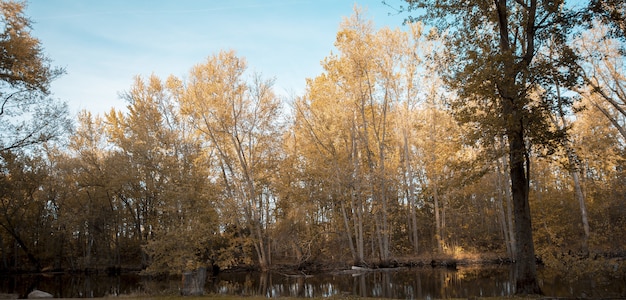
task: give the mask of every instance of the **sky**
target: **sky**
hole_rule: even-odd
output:
[[[127,104],[119,95],[130,88],[136,76],[147,77],[154,74],[163,79],[173,75],[184,79],[192,66],[205,62],[208,57],[222,50],[235,50],[238,56],[247,59],[249,71],[261,73],[263,78],[275,78],[275,92],[284,98],[305,93],[305,78],[312,78],[322,73],[320,62],[334,50],[335,37],[342,19],[351,15],[355,6],[366,9],[366,16],[378,26],[401,27],[405,17],[380,0],[211,0],[111,0],[104,1],[79,0],[28,0],[25,13],[33,22],[32,35],[40,39],[45,53],[52,61],[52,65],[65,68],[66,74],[52,82],[53,97],[68,102],[72,115],[84,109],[98,115],[108,112],[113,108],[124,110]],[[402,6],[401,0],[387,0],[391,6]]]

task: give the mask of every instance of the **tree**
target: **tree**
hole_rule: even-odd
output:
[[[577,90],[582,96],[588,99],[592,106],[602,112],[602,113],[620,133],[626,142],[626,73],[623,46],[618,39],[609,37],[609,28],[601,23],[595,21],[592,27],[581,35],[574,43],[577,51],[581,57],[580,62],[581,68],[586,86]]]
[[[377,33],[373,31],[373,23],[363,19],[362,13],[356,10],[352,17],[344,21],[337,35],[336,46],[342,54],[336,60],[330,59],[327,65],[331,77],[343,94],[344,101],[356,112],[351,118],[354,150],[352,159],[356,165],[354,170],[361,170],[357,176],[361,176],[359,185],[362,190],[358,191],[366,206],[373,207],[370,212],[374,218],[374,233],[378,246],[378,257],[383,263],[390,259],[389,197],[388,158],[390,115],[394,105],[393,90],[397,85],[394,72],[403,53],[391,45],[401,41],[400,34],[389,29],[384,29]]]
[[[209,248],[214,243],[218,221],[213,201],[213,186],[207,179],[210,171],[198,140],[194,139],[192,126],[185,122],[174,94],[180,83],[173,77],[164,82],[154,75],[146,79],[137,77],[131,89],[123,95],[128,102],[128,114],[119,113],[107,115],[111,125],[109,133],[116,146],[124,150],[134,170],[129,181],[138,182],[129,189],[125,189],[122,201],[145,231],[143,235],[142,250],[148,254],[150,259],[146,272],[179,274],[187,270],[202,267],[210,267],[214,262],[215,256]],[[129,168],[119,171],[128,172]]]
[[[144,250],[149,249],[153,262],[151,272],[182,272],[188,260],[193,262],[193,266],[206,264],[202,257],[196,257],[195,252],[206,252],[201,246],[209,240],[217,227],[212,204],[208,198],[211,185],[206,180],[208,171],[200,159],[200,143],[190,137],[191,128],[185,124],[168,86],[154,75],[145,80],[137,76],[132,88],[123,96],[128,102],[127,113],[113,110],[106,115],[108,135],[118,164],[118,168],[112,168],[118,185],[114,191],[116,197],[132,221],[135,242],[141,247],[142,265],[147,266],[149,258]],[[201,221],[207,223],[200,229],[193,229],[194,235],[189,235],[189,231]],[[171,86],[176,87],[174,80]]]
[[[205,147],[206,152],[217,157],[214,168],[220,171],[214,173],[224,192],[220,195],[223,201],[221,209],[225,219],[223,224],[241,228],[248,232],[258,260],[259,267],[265,270],[271,266],[271,241],[269,233],[274,218],[272,209],[277,205],[272,183],[272,179],[281,156],[277,151],[281,146],[280,103],[272,90],[273,80],[263,80],[260,75],[254,75],[248,83],[244,77],[247,67],[245,60],[236,56],[235,51],[222,51],[218,54],[210,56],[204,64],[196,65],[190,72],[188,83],[182,89],[178,97],[183,114],[190,119]]]
[[[133,253],[122,248],[124,233],[129,231],[122,225],[129,222],[123,218],[124,208],[116,196],[119,189],[117,168],[126,168],[126,165],[119,163],[119,156],[114,156],[110,149],[103,119],[83,110],[78,116],[78,124],[66,147],[48,150],[48,157],[52,164],[51,183],[59,187],[58,191],[61,195],[53,204],[58,225],[59,259],[66,261],[70,269],[77,270],[100,267],[104,265],[120,267],[123,258],[122,253]]]
[[[583,98],[580,106],[588,108],[577,111],[576,118],[569,136],[575,148],[578,168],[585,197],[587,201],[588,217],[592,227],[592,233],[589,238],[590,251],[605,247],[602,251],[608,248],[616,249],[622,246],[624,240],[622,231],[613,229],[623,225],[626,217],[624,206],[624,167],[625,149],[624,137],[602,111],[593,107],[600,99],[593,99],[598,95],[592,95]]]
[[[462,158],[457,156],[461,149],[461,133],[449,112],[444,110],[441,101],[435,91],[431,91],[429,98],[423,106],[420,117],[420,121],[414,121],[421,127],[417,144],[421,152],[420,166],[423,174],[419,180],[421,188],[425,190],[425,196],[432,200],[434,217],[436,249],[441,253],[449,246],[446,242],[446,209],[449,196],[454,188],[461,188],[453,186],[460,183],[453,180],[460,173],[456,169],[455,162],[461,162]]]
[[[508,143],[509,169],[515,221],[516,247],[516,294],[535,294],[541,292],[537,281],[531,217],[528,197],[530,178],[530,146],[550,146],[563,136],[551,127],[548,116],[553,112],[554,89],[546,71],[551,65],[534,59],[548,38],[558,42],[559,70],[566,74],[572,70],[573,52],[563,44],[571,26],[567,21],[571,15],[564,7],[563,1],[544,2],[535,0],[521,1],[496,0],[471,2],[459,1],[426,1],[408,0],[411,10],[425,9],[420,19],[438,21],[434,24],[449,31],[449,39],[445,75],[448,85],[461,96],[451,104],[460,121],[475,124],[479,130],[491,136],[505,136]],[[574,85],[573,78],[567,78],[563,83]],[[542,89],[539,97],[533,97],[532,93]]]
[[[355,264],[366,264],[367,241],[372,241],[371,249],[376,249],[380,262],[385,263],[390,259],[391,235],[390,208],[393,203],[390,188],[393,184],[389,164],[395,162],[390,159],[392,123],[390,119],[398,91],[402,69],[400,63],[404,56],[402,45],[408,45],[408,37],[398,30],[383,29],[378,32],[374,31],[373,22],[364,19],[361,11],[357,9],[353,15],[341,23],[335,44],[340,53],[326,58],[323,62],[324,73],[307,82],[307,94],[296,102],[296,131],[309,146],[303,153],[310,164],[309,168],[326,186],[326,196],[335,211]],[[330,171],[325,173],[314,169],[325,168]],[[323,162],[324,166],[319,165],[313,161]]]
[[[368,215],[362,189],[365,185],[362,181],[356,130],[357,124],[354,120],[356,114],[350,99],[346,97],[336,83],[331,74],[322,74],[307,82],[307,94],[295,101],[295,112],[294,131],[300,144],[299,150],[306,178],[301,179],[312,189],[312,196],[317,199],[319,209],[327,209],[334,212],[332,221],[340,233],[348,247],[354,264],[365,264],[366,219]],[[329,72],[335,72],[335,63],[328,63]]]
[[[37,257],[35,249],[38,245],[38,240],[35,233],[45,217],[46,201],[41,187],[47,179],[47,171],[44,164],[40,158],[31,158],[22,154],[16,154],[10,151],[3,151],[1,158],[4,163],[0,171],[0,226],[10,235],[25,254],[33,267],[38,271],[42,271],[42,264],[39,257]]]
[[[25,7],[25,3],[2,0],[0,4],[0,18],[3,30],[0,35],[0,151],[22,148],[31,145],[39,144],[57,138],[66,130],[70,128],[71,123],[67,116],[68,112],[67,105],[51,99],[49,87],[51,81],[63,73],[63,69],[51,67],[49,60],[43,53],[39,40],[33,37],[30,32],[31,22],[23,13]]]

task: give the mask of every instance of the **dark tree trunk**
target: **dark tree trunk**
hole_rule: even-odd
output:
[[[37,272],[41,272],[42,268],[42,266],[38,259],[35,256],[26,245],[22,239],[17,235],[13,233],[13,236],[18,245],[19,245],[26,254],[29,260],[36,269]]]
[[[509,143],[509,153],[511,186],[516,239],[516,259],[515,263],[516,275],[516,294],[541,294],[537,279],[536,264],[534,246],[532,234],[532,227],[531,216],[528,198],[529,182],[527,151],[524,140],[524,133],[522,123],[519,118],[516,127],[513,123],[507,132]],[[512,116],[519,115],[513,111]]]
[[[523,24],[514,30],[521,29],[524,33],[524,53],[521,60],[515,55],[515,44],[510,42],[509,19],[509,4],[507,0],[494,0],[498,20],[500,52],[503,56],[502,64],[503,70],[503,76],[497,84],[498,93],[502,102],[503,116],[505,120],[504,126],[509,143],[509,156],[512,198],[516,243],[516,294],[541,294],[536,275],[536,264],[532,232],[532,226],[528,195],[529,185],[529,172],[528,150],[525,145],[524,110],[524,102],[526,95],[527,82],[517,80],[523,71],[528,69],[535,54],[535,16],[537,8],[537,0],[532,0],[525,6],[526,18]]]

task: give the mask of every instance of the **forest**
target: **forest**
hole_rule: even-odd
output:
[[[580,11],[569,11],[562,1],[510,1],[507,7],[511,31],[497,30],[497,14],[508,1],[486,1],[470,9],[454,1],[437,1],[453,15],[427,15],[390,28],[378,28],[359,7],[339,25],[334,49],[321,62],[324,72],[307,80],[305,93],[288,98],[276,95],[272,79],[251,72],[245,58],[228,49],[211,54],[182,77],[138,77],[122,95],[128,106],[100,115],[85,111],[70,117],[66,104],[51,98],[50,82],[64,73],[43,52],[43,45],[29,33],[30,21],[23,13],[23,2],[1,1],[3,27],[0,60],[0,272],[114,270],[142,270],[147,274],[176,274],[201,267],[223,270],[241,268],[264,270],[287,266],[303,269],[326,265],[382,267],[441,258],[515,260],[522,237],[514,201],[527,199],[532,225],[531,240],[537,260],[554,267],[567,259],[598,259],[626,256],[626,98],[624,1],[592,1]],[[508,77],[507,56],[494,50],[507,46],[513,61],[526,63]],[[426,26],[428,20],[453,20],[455,15],[471,26]],[[524,173],[527,198],[516,196],[516,170]],[[436,1],[407,1],[405,9],[418,11]],[[506,105],[513,86],[517,89],[513,108]],[[520,117],[520,136],[514,135],[513,117]],[[527,12],[536,9],[529,32]],[[463,38],[473,31],[474,41]],[[512,145],[522,146],[520,154]]]

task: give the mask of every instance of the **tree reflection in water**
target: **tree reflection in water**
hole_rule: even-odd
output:
[[[225,273],[207,284],[207,292],[245,296],[258,295],[269,297],[327,297],[337,295],[354,295],[362,297],[410,299],[489,297],[508,296],[514,294],[514,275],[511,267],[499,267],[461,268],[457,270],[422,268],[369,272],[353,274],[321,274],[310,277],[291,277],[273,273]],[[626,297],[626,288],[623,284],[623,279],[616,279],[610,282],[597,283],[591,278],[575,282],[541,277],[542,288],[547,296],[560,297]]]
[[[298,297],[303,298],[356,295],[362,297],[412,299],[487,297],[507,296],[514,294],[514,274],[509,266],[498,267],[460,268],[456,271],[443,268],[419,268],[369,272],[350,274],[319,274],[307,277],[293,277],[275,273],[257,273],[253,272],[223,273],[217,277],[209,278],[205,286],[206,293],[239,295],[244,296],[258,295],[268,297]],[[51,293],[57,298],[77,298],[132,294],[176,294],[180,287],[180,278],[173,278],[169,280],[158,280],[131,274],[113,277],[98,275],[59,275],[50,276],[32,276],[25,275],[0,277],[0,294],[22,294],[31,286]],[[574,298],[582,297],[603,298],[626,298],[626,285],[623,278],[605,279],[599,280],[597,276],[590,276],[573,281],[565,279],[557,273],[540,270],[540,283],[546,296]]]

